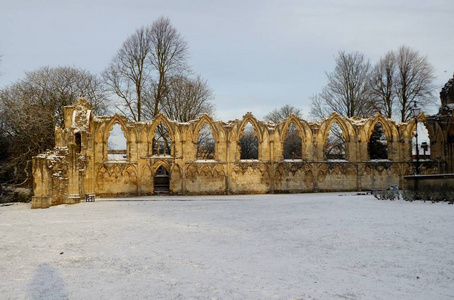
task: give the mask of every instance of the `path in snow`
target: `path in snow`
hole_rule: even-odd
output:
[[[327,194],[294,194],[290,195],[269,195],[136,198],[140,200],[158,199],[158,201],[100,201],[69,206],[64,205],[42,210],[29,210],[29,203],[0,207],[0,299],[7,299],[207,299],[454,299],[454,204],[394,201],[379,201],[370,196]]]

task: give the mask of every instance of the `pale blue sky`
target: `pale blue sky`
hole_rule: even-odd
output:
[[[188,41],[192,69],[208,81],[215,94],[216,117],[225,121],[241,117],[250,110],[259,119],[274,108],[289,104],[302,108],[306,117],[310,109],[310,97],[320,91],[326,83],[325,72],[334,70],[334,56],[341,50],[362,52],[374,63],[389,50],[396,50],[404,44],[426,55],[435,68],[436,84],[440,87],[452,77],[454,69],[454,0],[412,1],[408,0],[352,1],[328,1],[306,0],[258,1],[248,0],[218,1],[208,0],[146,1],[86,0],[69,1],[53,0],[0,0],[0,52],[3,56],[0,65],[0,88],[16,81],[24,76],[24,72],[34,70],[43,66],[59,66],[66,65],[84,68],[94,73],[100,73],[108,64],[125,39],[139,27],[149,25],[160,16],[169,17],[176,28]]]

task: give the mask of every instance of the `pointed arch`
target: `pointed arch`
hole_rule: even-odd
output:
[[[171,167],[171,166],[167,161],[163,160],[160,160],[153,164],[153,166],[151,168],[151,175],[154,176],[156,175],[156,172],[161,166],[165,168],[170,175]]]
[[[150,128],[150,135],[153,135],[156,129],[161,122],[169,131],[169,135],[173,144],[175,141],[175,136],[179,134],[178,129],[179,128],[174,128],[173,124],[162,114],[160,114],[156,116],[156,117],[153,121]]]
[[[152,172],[152,168],[150,164],[149,163],[148,161],[147,163],[142,166],[141,172],[142,176],[151,176]]]
[[[323,122],[320,127],[320,131],[322,135],[322,141],[326,141],[333,123],[337,123],[341,129],[346,143],[349,142],[355,138],[355,131],[350,121],[349,120],[342,117],[338,114],[334,112],[326,119]]]
[[[239,125],[237,129],[237,134],[238,140],[243,135],[243,131],[245,126],[249,123],[251,124],[254,130],[259,143],[260,144],[263,140],[263,131],[259,124],[258,120],[251,114],[253,113],[248,112],[243,118]]]
[[[174,164],[173,168],[172,169],[171,175],[173,179],[177,178],[180,179],[181,177],[181,170],[179,165],[178,164]]]
[[[186,177],[191,180],[195,180],[198,176],[199,175],[198,168],[193,164],[191,164],[186,167]]]
[[[149,129],[149,136],[153,137],[157,127],[162,123],[169,131],[169,136],[172,143],[173,145],[175,142],[176,136],[181,134],[180,133],[178,129],[178,126],[171,126],[174,124],[168,120],[163,114],[158,114],[151,124],[150,128]]]
[[[131,139],[130,133],[128,130],[126,117],[116,114],[105,123],[105,126],[101,126],[98,130],[103,130],[103,143],[105,146],[103,151],[104,153],[104,160],[109,160],[109,148],[108,144],[111,133],[115,125],[119,125],[123,135],[125,139],[125,146],[126,153],[121,154],[125,156],[121,160],[129,160],[130,156],[130,151],[129,146]]]
[[[217,164],[213,169],[213,174],[216,175],[220,177],[224,177],[225,175],[225,173],[223,165],[219,164]]]
[[[202,127],[204,124],[208,124],[212,130],[213,136],[213,137],[217,143],[219,140],[220,132],[219,134],[218,129],[213,120],[209,115],[205,114],[203,114],[199,119],[196,124],[192,133],[192,138],[194,143],[196,143],[198,138],[199,132]]]
[[[176,130],[171,122],[163,115],[159,114],[154,120],[150,128],[150,136],[149,140],[151,141],[151,155],[167,155],[174,156],[175,150],[175,140]],[[165,132],[161,133],[157,140],[155,138],[158,130],[162,130],[161,129]],[[162,127],[160,126],[162,123]],[[169,139],[170,141],[166,140]]]
[[[394,121],[384,118],[382,115],[378,114],[373,119],[369,119],[367,123],[365,125],[365,132],[366,136],[365,137],[365,141],[368,142],[376,124],[379,123],[383,126],[387,140],[390,142],[394,141],[398,135],[399,137],[397,128],[395,125]]]
[[[283,154],[283,159],[302,159],[304,154],[303,151],[303,142],[305,139],[305,135],[303,131],[303,127],[297,118],[293,114],[285,122],[281,132],[281,150]]]
[[[205,114],[204,114],[196,123],[192,132],[192,138],[193,144],[196,148],[195,150],[196,160],[200,159],[204,160],[209,159],[217,159],[218,157],[219,131],[218,133],[217,127],[211,117]],[[205,130],[201,137],[200,135],[202,130]]]
[[[110,135],[111,130],[112,130],[114,125],[116,124],[120,125],[121,128],[125,138],[126,138],[127,142],[129,141],[129,136],[127,128],[127,124],[126,117],[115,114],[107,123],[105,127],[104,128],[103,141],[107,143],[107,141]]]
[[[348,150],[347,143],[355,139],[355,131],[350,121],[342,117],[336,113],[332,113],[322,124],[320,130],[323,145],[322,150],[322,157],[325,159],[347,159],[349,156]],[[336,132],[338,127],[343,133]]]
[[[376,122],[371,133],[369,137],[367,147],[368,145],[368,151],[369,159],[389,159],[388,142],[388,138],[386,135],[384,125],[380,122]]]
[[[153,189],[155,194],[160,193],[169,193],[170,191],[170,186],[171,172],[170,174],[171,166],[165,161],[158,161],[158,162],[154,164],[152,169],[153,183]]]
[[[302,120],[297,117],[293,114],[291,116],[287,118],[281,130],[281,139],[283,140],[291,123],[294,123],[300,133],[300,136],[304,143],[310,142],[312,139],[312,131],[310,128],[309,124],[304,120]]]
[[[198,173],[202,176],[209,177],[213,176],[212,175],[212,170],[209,165],[205,165],[200,168]]]

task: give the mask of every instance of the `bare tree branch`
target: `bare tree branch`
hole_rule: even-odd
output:
[[[397,68],[397,72],[395,90],[396,95],[398,99],[398,105],[401,117],[401,121],[404,122],[411,118],[411,101],[418,101],[421,106],[431,103],[431,97],[435,87],[433,83],[434,77],[434,67],[428,62],[427,57],[421,57],[418,52],[406,46],[401,46],[396,54]]]
[[[375,109],[379,113],[388,118],[392,118],[394,109],[396,104],[396,95],[394,89],[396,84],[397,66],[396,55],[391,50],[382,58],[380,60],[374,68],[371,74],[370,81],[370,96]]]
[[[326,112],[336,112],[344,116],[351,117],[355,116],[362,117],[367,117],[373,113],[373,107],[368,97],[369,93],[369,87],[368,82],[371,66],[369,61],[360,52],[348,53],[341,51],[335,59],[336,66],[334,71],[326,74],[328,79],[328,84],[317,97],[313,98],[311,114],[315,117],[319,117]]]
[[[174,76],[169,79],[168,87],[168,91],[166,95],[162,100],[162,111],[168,118],[182,122],[187,122],[197,118],[204,114],[212,115],[214,112],[214,107],[211,101],[213,97],[213,94],[206,81],[199,76],[194,79],[189,78],[185,76]]]
[[[54,134],[55,126],[64,126],[64,106],[72,104],[79,96],[86,96],[90,102],[96,114],[103,114],[107,109],[107,98],[102,83],[99,78],[84,70],[68,67],[59,67],[55,68],[45,67],[35,71],[26,73],[26,77],[0,91],[0,137],[7,142],[6,158],[7,162],[2,171],[8,173],[7,179],[18,182],[30,176],[31,158],[38,154],[54,147]]]
[[[273,109],[271,112],[264,116],[264,120],[267,121],[273,121],[271,122],[277,123],[282,120],[286,119],[292,115],[294,115],[298,118],[302,118],[302,110],[291,105],[287,104],[278,109]]]

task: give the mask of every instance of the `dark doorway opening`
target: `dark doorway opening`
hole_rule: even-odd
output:
[[[156,170],[156,172],[154,178],[154,193],[157,194],[169,193],[170,189],[170,178],[168,172],[165,167],[161,166]]]
[[[76,152],[79,153],[81,152],[81,133],[76,131],[75,136]]]

